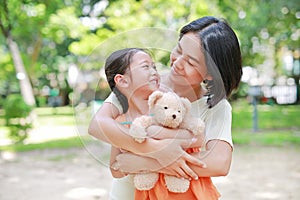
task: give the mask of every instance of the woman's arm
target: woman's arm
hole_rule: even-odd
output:
[[[119,170],[119,166],[118,168],[116,160],[117,154],[118,156],[121,152],[120,149],[116,148],[113,146],[111,146],[110,164],[110,169],[111,173],[114,178],[121,178],[127,175],[128,174],[126,174]]]
[[[147,138],[146,142],[140,143],[135,142],[132,138],[128,133],[128,129],[114,120],[119,114],[118,110],[113,104],[109,103],[104,103],[94,116],[90,124],[89,129],[89,133],[96,138],[109,143],[118,148],[127,150],[136,154],[152,158],[156,160],[163,166],[167,166],[176,161],[188,162],[192,163],[196,165],[203,166],[203,162],[185,152],[184,149],[189,147],[194,144],[198,140],[192,139],[174,139],[156,140],[151,138]],[[195,173],[190,174],[190,169],[184,172],[191,176]],[[182,169],[178,169],[179,173],[181,173]]]
[[[200,159],[207,165],[205,168],[193,165],[194,164],[182,162],[181,160],[176,161],[170,165],[164,167],[157,162],[156,160],[143,157],[130,153],[123,153],[118,155],[116,159],[121,170],[127,173],[139,173],[141,168],[146,171],[156,171],[167,174],[172,175],[179,177],[190,178],[182,173],[178,173],[177,168],[185,169],[185,168],[189,169],[189,167],[196,172],[196,175],[190,177],[197,179],[197,177],[202,177],[225,176],[228,174],[230,168],[231,162],[232,152],[232,148],[227,142],[220,140],[210,140],[206,146],[207,150],[199,153],[192,153],[191,155]],[[132,165],[133,159],[137,165]]]
[[[199,167],[192,164],[188,165],[197,173],[199,177],[207,177],[222,176],[226,176],[229,172],[231,164],[232,158],[232,148],[230,144],[222,140],[219,140],[215,139],[217,140],[212,140],[207,142],[205,151],[198,153],[193,153],[192,155],[200,159],[204,162],[206,163],[207,167],[204,169]]]
[[[123,172],[129,174],[139,173],[146,172],[158,172],[162,173],[179,177],[183,177],[187,179],[191,178],[198,179],[198,175],[191,170],[190,174],[194,174],[193,176],[189,176],[183,171],[190,170],[188,166],[187,166],[185,162],[177,161],[173,162],[171,165],[164,167],[156,160],[148,157],[145,157],[141,156],[128,152],[124,153],[122,153],[118,155],[116,159],[118,164],[118,169]],[[182,170],[179,173],[178,168]],[[136,163],[133,166],[132,163]]]
[[[159,140],[166,139],[193,139],[193,138],[197,141],[188,147],[190,148],[198,147],[200,148],[204,145],[205,139],[204,134],[194,135],[189,131],[185,129],[173,129],[160,126],[156,125],[153,125],[147,128],[147,133],[149,137]]]

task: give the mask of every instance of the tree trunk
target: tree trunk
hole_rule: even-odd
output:
[[[35,99],[33,94],[33,90],[24,66],[19,49],[18,45],[13,40],[9,35],[6,39],[7,39],[7,43],[11,53],[18,80],[19,80],[21,93],[23,97],[25,102],[29,105],[35,105]]]

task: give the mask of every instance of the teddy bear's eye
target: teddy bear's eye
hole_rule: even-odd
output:
[[[182,111],[178,110],[178,114],[179,113]]]
[[[165,105],[164,109],[168,109],[167,105],[166,107]]]

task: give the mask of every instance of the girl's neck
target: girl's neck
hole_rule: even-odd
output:
[[[129,108],[127,112],[126,113],[128,120],[132,120],[131,121],[137,117],[141,116],[142,115],[147,115],[149,112],[148,101],[148,97],[146,97],[142,95],[138,95],[134,94],[136,95],[131,95],[132,97],[128,99]]]

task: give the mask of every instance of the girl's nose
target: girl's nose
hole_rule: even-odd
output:
[[[154,75],[158,74],[157,70],[155,69],[157,68],[151,67],[150,73],[152,74],[150,75]]]

